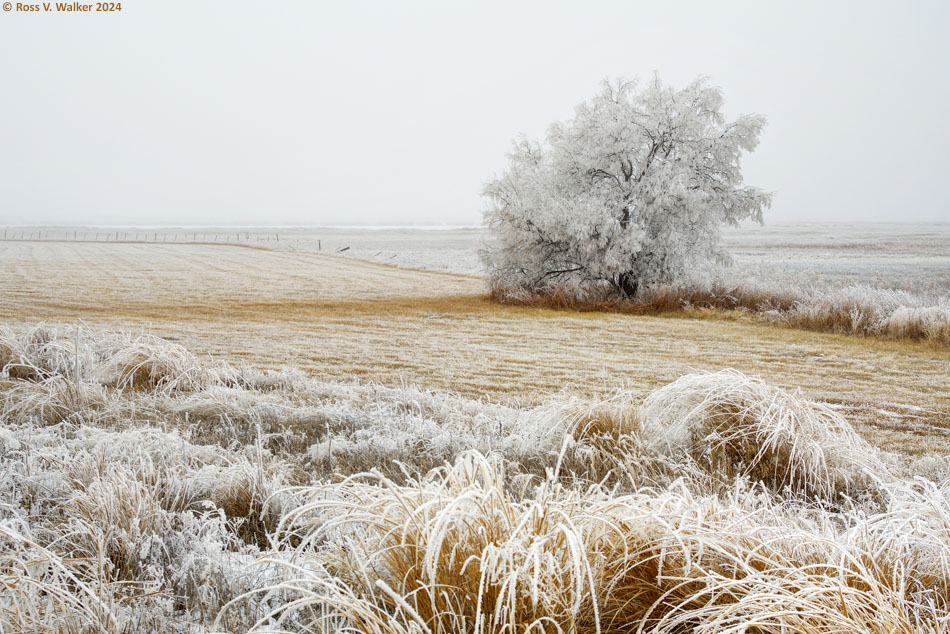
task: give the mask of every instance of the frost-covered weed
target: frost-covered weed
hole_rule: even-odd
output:
[[[287,516],[281,528],[297,542],[293,558],[280,562],[286,578],[269,590],[289,592],[293,601],[261,620],[261,632],[295,621],[320,632],[332,629],[371,632],[682,632],[743,632],[754,622],[762,632],[944,632],[948,606],[944,511],[921,510],[938,521],[913,526],[903,523],[915,515],[896,489],[894,506],[883,513],[836,514],[793,504],[739,479],[728,495],[696,496],[682,480],[665,488],[617,494],[596,486],[587,489],[565,486],[552,474],[525,495],[514,495],[500,459],[466,451],[452,464],[402,486],[375,474],[310,488],[309,499]],[[933,500],[934,486],[909,501],[911,505]]]
[[[743,279],[735,274],[724,274],[715,280],[698,280],[687,283],[654,287],[641,292],[634,301],[619,299],[607,289],[577,289],[569,285],[537,293],[495,282],[489,287],[492,299],[504,303],[547,306],[578,310],[601,310],[637,313],[658,313],[697,309],[740,311],[759,315],[767,321],[826,332],[926,341],[939,346],[950,346],[950,299],[947,295],[914,293],[904,290],[884,289],[863,284],[810,286],[770,280]]]
[[[945,345],[950,345],[950,302],[944,305],[933,306],[913,307],[903,305],[891,312],[881,323],[881,328],[889,336],[896,339],[918,339],[939,342]]]
[[[259,540],[248,527],[258,527],[267,517],[273,526],[290,499],[279,491],[284,481],[279,459],[257,468],[246,458],[220,448],[193,446],[178,434],[149,430],[104,431],[89,427],[59,427],[15,429],[4,438],[5,451],[0,457],[0,471],[5,474],[0,490],[21,524],[28,528],[34,544],[19,555],[26,558],[39,547],[50,551],[41,561],[56,557],[71,573],[107,596],[109,616],[118,631],[136,621],[122,611],[129,607],[135,615],[151,612],[163,625],[152,631],[161,631],[172,623],[210,624],[225,603],[258,586],[263,571],[248,565],[261,555]],[[19,568],[2,570],[18,593],[39,583],[26,577],[37,571]],[[37,599],[28,594],[15,594],[13,599],[22,602]],[[52,629],[59,621],[46,614],[46,625]],[[243,621],[234,620],[238,632]]]
[[[214,385],[221,380],[215,368],[202,363],[182,346],[146,333],[138,335],[105,331],[99,332],[77,326],[56,327],[40,324],[28,332],[18,336],[8,328],[0,329],[0,372],[6,372],[10,377],[36,381],[56,376],[76,382],[84,379],[116,387],[165,391],[193,391]]]
[[[799,297],[790,310],[782,312],[776,317],[788,323],[812,329],[851,334],[864,334],[901,339],[923,340],[942,345],[950,345],[950,297],[915,294],[908,291],[876,288],[868,285],[852,285],[840,287],[806,289],[799,291]]]
[[[643,423],[643,440],[646,445],[673,457],[688,456],[704,467],[727,477],[744,476],[768,483],[779,492],[786,486],[830,501],[840,494],[851,494],[883,479],[891,479],[881,455],[859,436],[842,416],[829,408],[767,384],[760,379],[748,377],[734,370],[687,375],[649,395],[639,413]]]

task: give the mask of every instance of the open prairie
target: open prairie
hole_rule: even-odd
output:
[[[764,324],[742,316],[708,312],[654,316],[569,312],[499,305],[488,302],[482,280],[474,276],[405,269],[317,253],[228,245],[13,241],[0,247],[0,321],[22,329],[41,321],[151,333],[181,343],[195,353],[262,368],[297,367],[316,377],[415,384],[495,401],[535,405],[556,395],[603,396],[623,387],[642,395],[691,371],[734,368],[839,408],[873,445],[907,455],[950,451],[950,350],[924,344],[820,333]],[[354,232],[357,239],[379,239],[380,234]],[[932,244],[932,258],[948,257]],[[804,240],[793,248],[807,251]]]
[[[654,314],[562,310],[495,303],[477,272],[479,231],[344,230],[242,233],[201,244],[173,232],[151,240],[55,240],[0,241],[0,630],[40,632],[358,632],[369,634],[568,632],[599,634],[743,631],[750,620],[765,623],[762,632],[944,632],[950,589],[947,529],[950,513],[950,349],[946,342],[946,253],[940,226],[891,235],[864,227],[840,244],[823,230],[730,235],[739,262],[732,275],[757,277],[755,289],[793,288],[802,300],[785,311],[678,307]],[[901,314],[919,317],[928,338],[910,339],[888,326]],[[829,314],[844,334],[821,332]]]
[[[724,228],[723,244],[736,260],[733,275],[760,278],[779,282],[823,286],[859,283],[885,288],[910,289],[914,291],[947,293],[950,288],[950,223],[799,223],[785,224],[747,224]],[[180,244],[184,243],[237,244],[281,251],[333,255],[405,268],[478,276],[484,273],[479,254],[490,234],[483,227],[167,227],[146,229],[133,227],[22,227],[8,227],[3,236],[61,241],[119,241]]]

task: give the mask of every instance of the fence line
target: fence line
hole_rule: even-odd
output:
[[[251,232],[247,231],[219,232],[137,230],[125,231],[84,231],[75,229],[61,230],[25,229],[12,229],[8,227],[1,230],[0,242],[27,241],[93,243],[99,242],[169,244],[219,244],[271,246],[278,249],[283,245],[285,250],[296,251],[293,245],[302,242],[316,242],[316,252],[322,252],[322,238],[290,238],[285,234],[283,240],[279,232]],[[350,249],[350,245],[335,249],[328,245],[328,252],[341,253]]]
[[[104,232],[69,230],[58,231],[40,230],[16,230],[4,229],[2,239],[8,241],[109,242],[174,243],[186,243],[205,244],[209,243],[242,244],[280,243],[279,233],[228,232],[224,233],[199,232],[137,231],[114,231]]]

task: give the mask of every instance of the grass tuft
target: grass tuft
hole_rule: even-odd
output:
[[[687,456],[707,470],[728,480],[741,476],[765,483],[778,493],[787,488],[828,500],[858,491],[881,479],[890,477],[875,450],[862,439],[842,416],[827,406],[805,399],[798,393],[790,393],[733,370],[687,375],[649,395],[641,408],[644,443],[674,458]]]

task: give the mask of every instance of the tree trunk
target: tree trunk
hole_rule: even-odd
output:
[[[615,285],[620,293],[622,298],[627,299],[632,299],[636,296],[639,286],[639,280],[636,278],[626,273],[620,273],[616,278]]]

